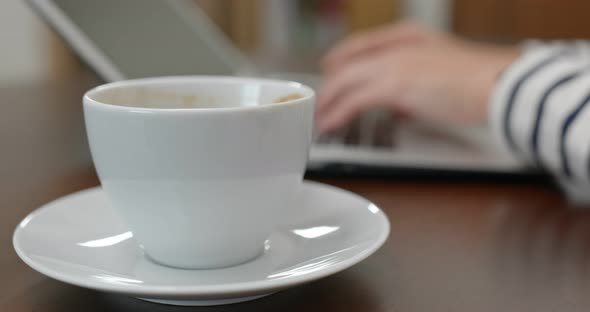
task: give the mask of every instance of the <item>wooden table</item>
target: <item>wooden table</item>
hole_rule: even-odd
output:
[[[410,312],[445,311],[590,311],[590,210],[572,210],[557,191],[548,186],[528,184],[393,178],[386,180],[356,179],[326,179],[322,181],[351,190],[369,198],[385,210],[390,219],[392,227],[390,238],[377,253],[354,267],[330,277],[251,302],[214,308],[199,308],[208,311],[391,311]],[[80,98],[84,90],[94,83],[90,80],[82,79],[73,84],[62,84],[0,88],[0,311],[171,311],[192,309],[153,304],[125,296],[98,292],[61,283],[38,274],[20,261],[13,250],[11,239],[13,229],[24,216],[43,203],[60,196],[95,185],[98,181],[93,170],[84,133]]]

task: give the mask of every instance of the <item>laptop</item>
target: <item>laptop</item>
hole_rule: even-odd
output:
[[[84,61],[106,82],[151,76],[184,75],[229,75],[283,78],[300,82],[317,88],[321,82],[315,74],[261,72],[222,32],[194,2],[189,0],[100,0],[28,0],[30,4],[55,31],[60,34],[80,58]],[[317,137],[311,149],[308,168],[312,172],[361,174],[371,172],[382,174],[398,171],[418,170],[436,173],[447,172],[459,173],[526,174],[533,170],[504,150],[498,147],[486,125],[470,127],[453,127],[428,124],[398,122],[385,112],[374,111],[362,115],[348,127],[335,134]]]

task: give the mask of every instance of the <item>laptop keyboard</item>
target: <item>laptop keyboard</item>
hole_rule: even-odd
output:
[[[347,127],[326,135],[320,135],[316,140],[317,143],[327,145],[340,145],[366,147],[389,149],[395,147],[395,122],[390,114],[379,112],[372,112],[358,118],[351,123]]]

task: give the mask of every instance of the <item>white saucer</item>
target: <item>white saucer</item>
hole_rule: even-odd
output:
[[[101,188],[93,188],[69,195],[47,204],[33,212],[22,221],[15,231],[13,239],[15,250],[23,261],[39,272],[57,280],[79,286],[98,290],[125,294],[160,303],[183,305],[211,305],[232,303],[255,299],[296,285],[315,280],[343,270],[363,260],[377,250],[385,241],[389,233],[389,222],[383,212],[372,203],[352,193],[327,185],[311,182],[304,182],[301,191],[299,207],[291,216],[285,216],[285,224],[277,228],[268,239],[265,253],[251,262],[228,268],[212,270],[183,270],[158,265],[147,259],[132,234],[111,207]]]

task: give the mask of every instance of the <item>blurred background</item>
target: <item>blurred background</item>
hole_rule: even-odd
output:
[[[264,67],[269,67],[276,71],[288,71],[307,72],[317,70],[319,56],[329,47],[347,34],[371,28],[401,19],[411,18],[436,28],[450,31],[479,40],[511,42],[526,38],[590,38],[590,20],[585,16],[590,10],[590,1],[584,0],[353,0],[193,0],[200,5],[238,47]],[[0,80],[0,85],[9,85],[66,79],[77,76],[85,70],[57,36],[32,12],[22,0],[2,0],[0,4]]]

